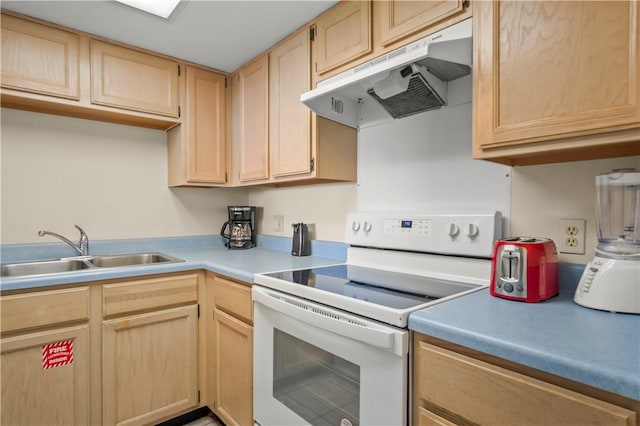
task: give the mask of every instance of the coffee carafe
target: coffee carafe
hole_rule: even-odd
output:
[[[256,246],[255,219],[256,206],[228,206],[228,214],[229,220],[224,223],[221,229],[220,234],[225,241],[225,246],[230,249],[248,249]]]

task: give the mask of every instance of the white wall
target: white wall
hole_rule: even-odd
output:
[[[315,239],[343,242],[345,214],[358,208],[358,185],[353,183],[328,184],[272,189],[218,189],[188,188],[168,189],[166,183],[166,143],[164,132],[26,112],[1,109],[1,243],[42,242],[36,235],[37,229],[47,229],[71,236],[75,236],[74,223],[85,227],[91,238],[99,239],[216,234],[226,217],[226,205],[248,203],[262,207],[258,232],[270,235],[291,236],[290,224],[296,222],[315,224]],[[558,219],[565,217],[587,219],[587,243],[585,255],[560,255],[562,261],[585,264],[592,255],[596,242],[594,177],[615,168],[634,167],[640,169],[640,156],[623,158],[511,168],[510,235],[547,236],[559,241]],[[402,171],[405,163],[430,167],[430,159],[399,151],[388,163]],[[283,233],[273,232],[271,219],[274,214],[284,214],[285,226]],[[363,145],[361,156],[371,155]]]
[[[269,189],[255,188],[250,191],[249,204],[263,207],[258,214],[258,230],[260,234],[291,237],[292,233],[291,224],[299,222],[309,223],[310,238],[329,241],[344,241],[345,226],[347,213],[356,210],[356,183],[326,183],[328,184],[311,185],[296,187],[273,188]],[[284,228],[282,232],[273,231],[273,215],[284,215]]]
[[[167,148],[165,132],[147,129],[6,109],[1,110],[1,240],[2,244],[13,243],[40,242],[46,240],[36,235],[39,229],[52,230],[74,239],[77,233],[72,225],[77,224],[85,229],[91,239],[109,239],[216,234],[227,216],[226,209],[227,204],[243,204],[247,202],[247,191],[243,189],[167,188]]]

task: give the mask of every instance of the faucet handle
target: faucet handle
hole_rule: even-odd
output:
[[[89,241],[88,237],[86,233],[80,226],[76,225],[73,226],[80,232],[80,239],[79,241],[80,249],[83,255],[88,255],[88,247]]]

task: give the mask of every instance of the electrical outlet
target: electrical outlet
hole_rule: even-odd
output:
[[[273,218],[273,231],[278,232],[283,232],[284,230],[284,216],[282,215],[274,215]]]
[[[560,233],[561,237],[558,243],[558,248],[560,253],[577,254],[585,254],[586,224],[586,220],[582,219],[560,219]]]

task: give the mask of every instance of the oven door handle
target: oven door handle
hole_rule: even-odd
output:
[[[302,321],[312,326],[377,347],[386,349],[395,353],[394,343],[395,331],[388,328],[349,314],[301,299],[278,293],[254,286],[253,291],[254,303],[259,303],[275,311],[286,315],[296,320]]]

